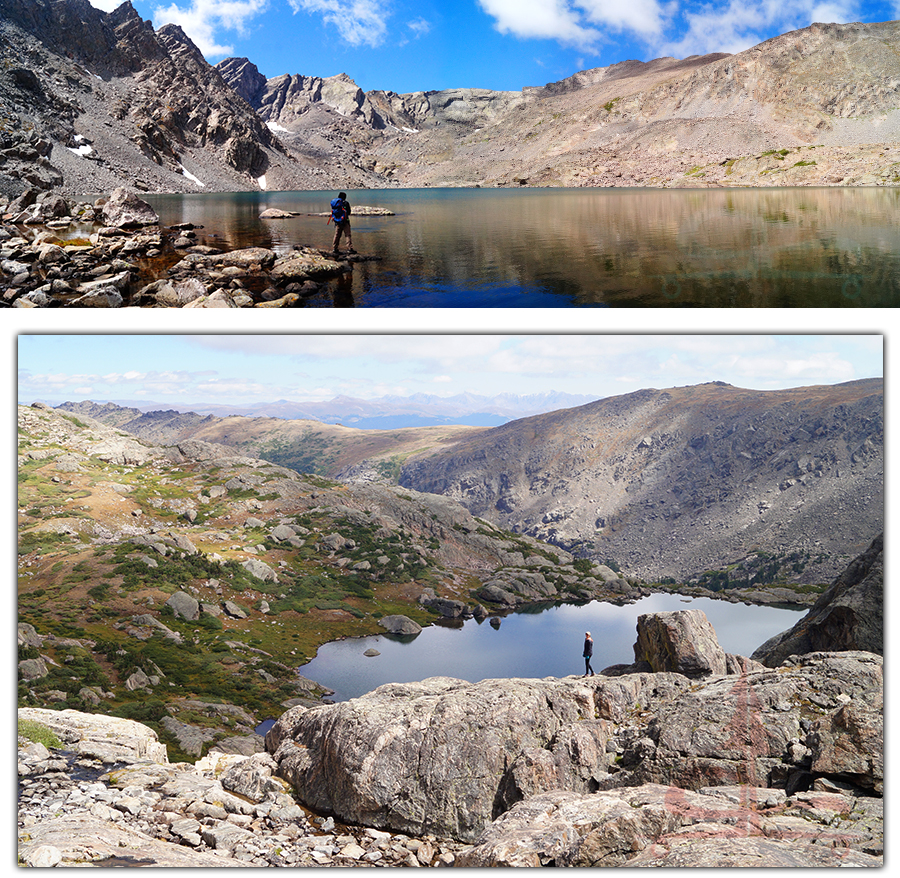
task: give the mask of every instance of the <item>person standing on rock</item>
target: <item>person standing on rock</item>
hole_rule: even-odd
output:
[[[593,641],[590,632],[586,632],[585,635],[583,654],[585,661],[585,677],[594,675],[594,672],[591,666],[591,660],[593,652]]]
[[[334,256],[338,254],[339,245],[342,235],[346,237],[348,248],[347,252],[352,255],[357,251],[353,250],[350,221],[351,207],[347,201],[346,193],[340,192],[337,197],[331,201],[331,216],[329,221],[333,221],[335,225],[335,231],[332,250]]]

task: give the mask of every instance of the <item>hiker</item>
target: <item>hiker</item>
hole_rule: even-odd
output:
[[[356,252],[353,248],[352,243],[350,220],[351,207],[346,198],[346,193],[340,192],[337,197],[331,201],[331,216],[329,221],[333,221],[335,225],[335,231],[332,250],[334,256],[338,254],[339,243],[343,234],[346,238],[348,248],[347,252],[352,255]]]
[[[583,652],[583,656],[585,660],[585,677],[594,675],[594,672],[591,666],[591,659],[593,651],[593,641],[590,632],[586,632]]]

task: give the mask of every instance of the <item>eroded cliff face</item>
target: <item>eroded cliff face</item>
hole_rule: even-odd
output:
[[[1,0],[0,13],[0,54],[9,70],[0,83],[0,105],[7,124],[3,136],[7,160],[0,170],[0,188],[8,195],[18,194],[24,186],[80,193],[111,190],[124,183],[133,188],[160,191],[244,190],[264,188],[271,183],[287,188],[303,183],[296,163],[249,105],[230,89],[179,27],[168,25],[155,32],[127,1],[110,14],[98,11],[85,0]],[[40,156],[40,161],[27,150],[29,146]]]

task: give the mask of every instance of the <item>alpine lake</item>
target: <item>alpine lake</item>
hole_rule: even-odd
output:
[[[378,635],[334,641],[320,646],[315,658],[299,669],[299,673],[335,691],[330,700],[341,701],[362,695],[385,683],[418,681],[433,676],[446,676],[476,682],[484,679],[561,677],[584,674],[582,651],[585,632],[590,631],[594,642],[592,668],[596,673],[611,665],[633,663],[637,618],[643,614],[699,608],[707,615],[725,652],[748,656],[771,637],[790,628],[808,611],[808,607],[760,606],[701,597],[694,598],[662,593],[649,595],[632,604],[620,605],[604,602],[534,605],[493,622],[489,619],[430,625],[414,636]]]
[[[480,308],[631,307],[851,308],[900,306],[900,187],[776,187],[729,189],[479,189],[347,190],[350,204],[387,209],[393,216],[352,216],[353,244],[358,253],[373,260],[358,262],[326,291],[304,302],[306,307]],[[331,191],[143,195],[157,211],[164,227],[188,222],[200,227],[196,241],[230,249],[261,245],[283,254],[295,245],[330,250],[334,226],[327,224]],[[260,219],[260,213],[269,207],[300,214],[286,219]]]

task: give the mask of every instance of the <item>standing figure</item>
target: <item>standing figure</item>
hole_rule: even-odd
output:
[[[583,656],[585,660],[585,677],[594,675],[594,672],[591,666],[591,659],[593,652],[593,641],[590,632],[586,632],[584,645]]]
[[[343,234],[346,238],[348,248],[347,252],[351,254],[357,252],[353,249],[352,242],[350,221],[351,207],[346,198],[346,193],[342,192],[330,202],[331,210],[331,221],[335,222],[335,231],[332,252],[337,256],[340,240]]]

